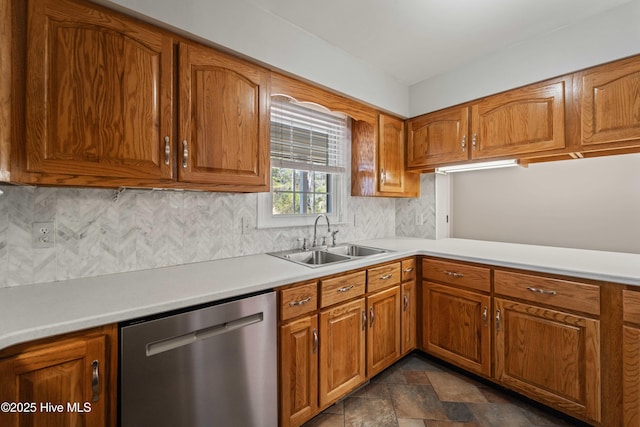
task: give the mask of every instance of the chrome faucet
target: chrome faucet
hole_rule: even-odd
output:
[[[327,224],[327,232],[329,233],[331,232],[329,218],[324,214],[320,214],[316,217],[314,225],[314,230],[312,246],[315,247],[317,246],[317,228],[318,222],[321,217],[325,217]]]

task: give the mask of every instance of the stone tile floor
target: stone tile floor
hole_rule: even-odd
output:
[[[371,382],[329,408],[308,422],[303,427],[514,427],[543,426],[547,427],[586,426],[580,422],[566,418],[514,395],[500,390],[441,364],[421,354],[414,353],[406,357],[371,380]]]

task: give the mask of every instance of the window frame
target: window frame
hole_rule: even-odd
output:
[[[326,173],[331,183],[327,182],[327,187],[332,187],[332,212],[325,213],[333,225],[347,222],[347,197],[350,184],[350,160],[351,119],[346,116],[346,126],[344,138],[340,141],[344,163],[343,172],[325,171],[310,164],[306,169],[302,163],[295,165],[283,165],[277,161],[270,161],[270,192],[258,193],[257,214],[257,228],[271,228],[307,226],[313,225],[316,218],[320,213],[300,214],[272,214],[274,192],[272,171],[274,167],[291,169],[313,173]],[[298,103],[308,106],[313,109],[335,114],[329,110],[317,104],[309,103]]]

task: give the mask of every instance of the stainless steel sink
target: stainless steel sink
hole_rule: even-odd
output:
[[[269,253],[270,255],[312,268],[319,267],[324,265],[350,261],[364,257],[381,254],[389,252],[388,250],[351,244],[343,244],[333,247],[320,247],[307,250],[298,249]]]
[[[364,257],[374,255],[383,254],[389,251],[383,249],[370,247],[351,244],[343,244],[333,247],[328,247],[326,250],[331,253],[336,254],[352,257]]]

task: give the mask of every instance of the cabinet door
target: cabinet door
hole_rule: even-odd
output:
[[[206,47],[183,43],[180,47],[180,149],[179,180],[188,182],[246,187],[247,191],[269,191],[269,71]]]
[[[640,57],[636,57],[599,67],[577,74],[581,81],[581,116],[582,144],[587,150],[598,144],[614,144],[615,147],[640,145],[640,90]]]
[[[135,186],[136,179],[171,179],[173,175],[171,161],[172,131],[173,52],[172,39],[163,33],[132,20],[89,4],[63,0],[35,0],[28,3],[26,103],[26,167],[28,171],[58,175],[117,178],[130,178]]]
[[[366,381],[365,338],[367,321],[364,298],[352,302],[343,304],[320,313],[320,406],[325,407]]]
[[[558,311],[542,308],[528,304],[495,298],[495,333],[496,359],[495,372],[496,378],[506,386],[535,398],[546,404],[579,417],[600,421],[601,410],[600,403],[600,332],[599,321]]]
[[[408,137],[407,142],[407,168],[415,168],[434,167],[444,164],[468,160],[468,123],[469,109],[465,107],[456,107],[438,112],[425,115],[408,121],[407,126]]]
[[[284,427],[300,425],[317,413],[318,405],[318,319],[315,315],[282,325],[280,334],[281,340],[280,363],[281,381],[280,416],[281,420],[280,425]]]
[[[367,337],[367,375],[371,377],[389,366],[400,358],[401,352],[400,305],[400,286],[395,286],[391,288],[371,295],[367,299],[369,322]]]
[[[491,372],[491,339],[489,315],[490,305],[490,297],[486,295],[428,282],[424,282],[424,296],[423,315],[425,319],[423,329],[424,336],[423,341],[426,351],[471,371],[488,376]]]
[[[28,351],[0,360],[0,402],[10,402],[35,403],[37,409],[32,413],[0,413],[0,425],[18,427],[18,426],[79,427],[107,426],[107,378],[106,336],[100,336],[89,338],[78,338],[31,351]],[[44,406],[49,402],[54,406]]]
[[[379,118],[379,144],[378,148],[379,158],[379,188],[381,192],[385,192],[402,193],[404,189],[404,136],[404,122],[393,117],[381,114]]]
[[[514,156],[548,150],[565,148],[565,89],[570,85],[569,81],[561,80],[555,82],[532,85],[485,98],[472,106],[471,131],[471,157],[476,160],[502,156]]]
[[[640,328],[632,326],[623,326],[623,401],[624,427],[632,427],[640,425]]]
[[[401,353],[405,354],[416,348],[416,337],[417,307],[416,282],[413,280],[402,284],[402,290],[401,294],[402,300],[401,333],[402,337],[401,344]]]

